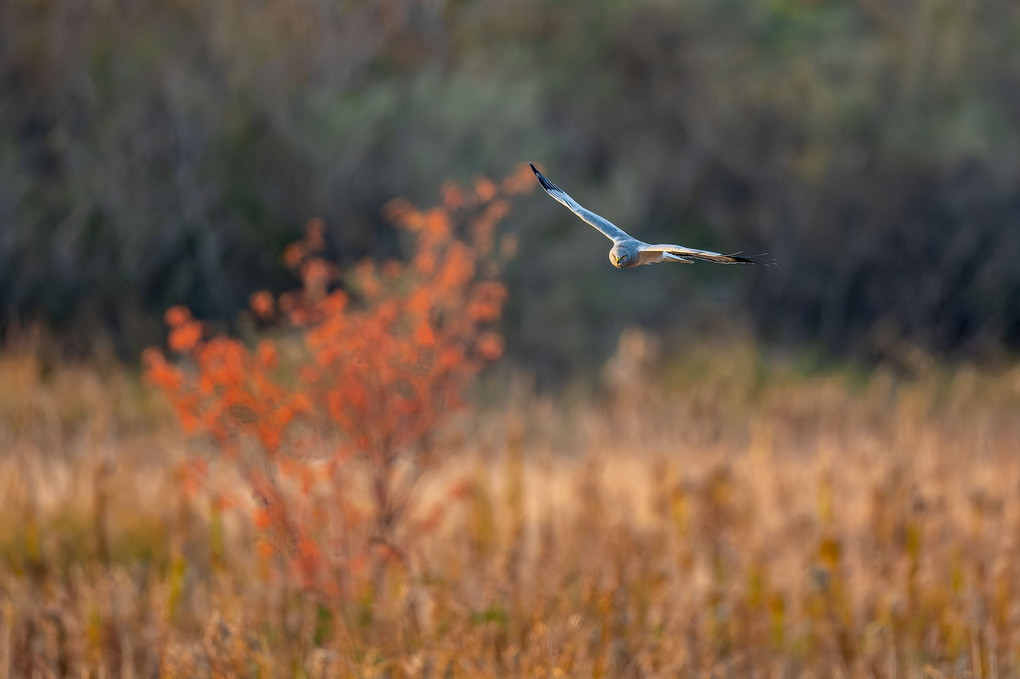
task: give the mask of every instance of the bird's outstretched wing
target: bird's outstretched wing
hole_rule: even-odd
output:
[[[651,245],[647,244],[640,247],[639,260],[643,263],[650,263],[674,261],[687,263],[696,260],[725,264],[759,264],[767,266],[772,265],[772,261],[761,258],[765,255],[750,257],[739,256],[739,253],[729,254],[724,254],[669,244],[659,244]]]
[[[567,207],[585,222],[597,229],[614,242],[632,239],[628,234],[601,216],[581,206],[565,192],[553,183],[536,169],[533,163],[528,163],[545,191],[556,200]]]

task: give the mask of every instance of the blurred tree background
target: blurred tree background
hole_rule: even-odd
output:
[[[608,242],[540,193],[521,201],[506,223],[520,237],[520,254],[507,273],[512,298],[505,326],[509,354],[544,374],[557,376],[599,362],[630,324],[675,333],[734,322],[751,328],[764,341],[868,359],[887,359],[904,343],[951,357],[1000,354],[1020,347],[1020,5],[1002,0],[626,0],[0,0],[0,304],[4,329],[39,319],[73,344],[100,331],[126,356],[161,338],[163,309],[184,302],[204,318],[233,319],[254,290],[293,288],[280,256],[311,216],[326,218],[331,249],[341,264],[399,253],[396,233],[380,216],[381,205],[398,194],[427,205],[444,180],[504,175],[518,162],[533,160],[576,198],[645,240],[681,243],[726,251],[770,252],[780,267],[648,267],[620,273],[608,265]]]

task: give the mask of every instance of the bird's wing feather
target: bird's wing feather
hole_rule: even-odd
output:
[[[615,242],[623,240],[631,240],[630,236],[621,229],[599,215],[581,206],[565,192],[549,180],[537,170],[533,164],[529,163],[531,167],[545,191],[556,200],[568,208],[584,221],[598,230]]]
[[[755,264],[769,265],[773,262],[761,259],[762,256],[750,257],[741,256],[737,253],[731,254],[723,254],[671,244],[642,245],[639,256],[643,262],[674,261],[687,261],[696,260],[726,264],[750,263]]]
[[[660,251],[641,249],[638,252],[638,263],[643,265],[666,262],[693,263],[694,260],[671,253]]]

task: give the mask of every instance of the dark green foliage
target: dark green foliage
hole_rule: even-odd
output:
[[[158,338],[162,309],[182,301],[206,318],[232,319],[254,290],[291,287],[279,255],[311,216],[325,217],[340,264],[398,253],[396,236],[380,217],[380,206],[394,195],[429,202],[443,180],[502,175],[517,162],[534,160],[575,197],[646,240],[773,254],[781,265],[767,270],[662,266],[621,273],[608,266],[606,241],[541,196],[526,200],[507,222],[522,239],[522,255],[509,271],[508,351],[544,372],[590,364],[616,344],[611,330],[634,324],[677,329],[719,316],[750,320],[764,337],[868,357],[888,357],[904,339],[946,353],[1020,348],[1020,59],[1020,10],[1009,2],[754,0],[494,2],[242,2],[45,0],[0,3],[0,303],[5,321],[40,318],[59,329],[110,330],[126,354]]]

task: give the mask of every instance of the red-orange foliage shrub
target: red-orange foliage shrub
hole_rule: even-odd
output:
[[[276,558],[310,586],[330,594],[374,554],[376,560],[401,555],[399,531],[410,507],[416,482],[433,461],[433,434],[460,402],[465,389],[480,369],[503,352],[502,338],[492,325],[499,319],[507,292],[497,280],[496,225],[510,210],[503,197],[532,187],[527,166],[499,185],[480,179],[472,191],[448,183],[442,190],[443,205],[422,211],[400,198],[385,206],[386,217],[413,235],[414,249],[410,262],[361,262],[342,282],[338,268],[324,258],[325,228],[320,219],[310,221],[305,239],[286,248],[285,262],[300,275],[301,288],[276,299],[264,291],[251,296],[251,309],[264,321],[278,314],[299,330],[305,350],[282,366],[277,343],[264,339],[253,351],[234,337],[206,337],[203,326],[182,306],[167,311],[168,347],[182,359],[171,363],[158,348],[144,354],[148,378],[166,393],[186,432],[209,434],[224,458],[236,465],[257,503],[253,521],[263,536],[260,553]],[[199,459],[187,469],[188,484],[199,482],[207,466]],[[354,478],[362,477],[369,503],[355,502]],[[512,250],[513,241],[504,241],[502,250]]]

